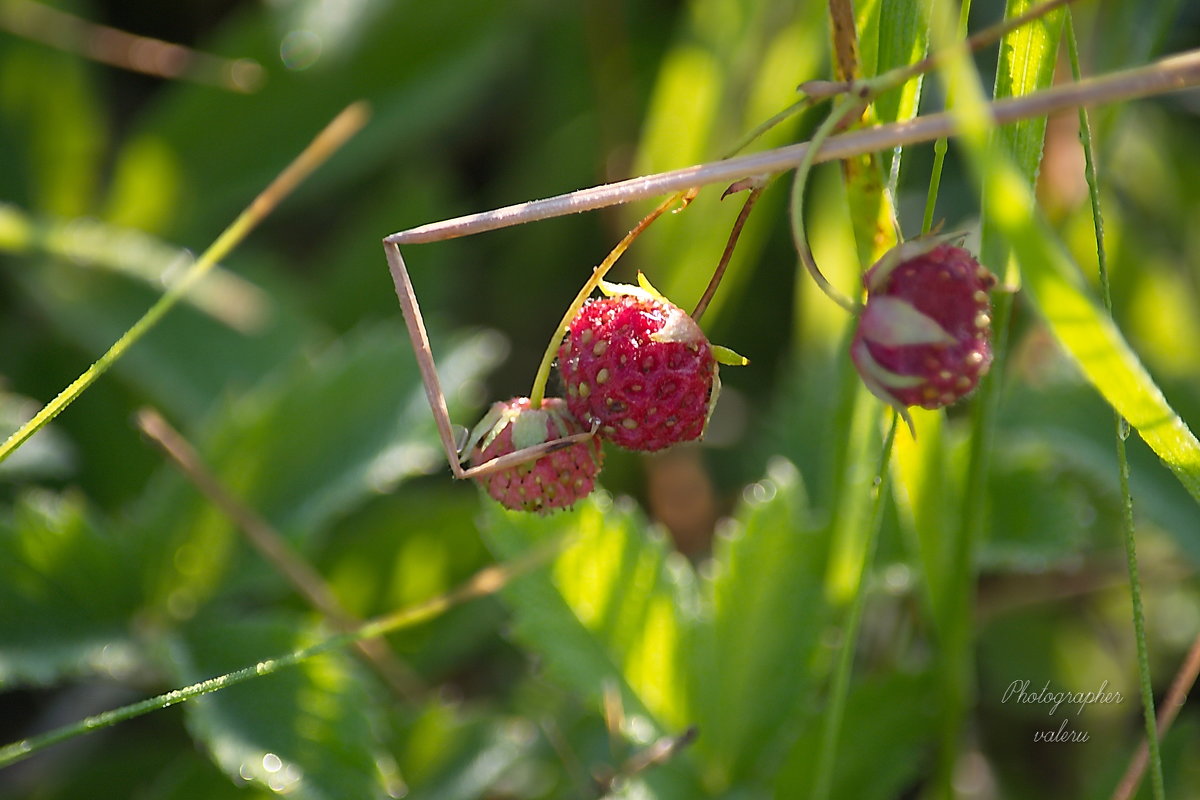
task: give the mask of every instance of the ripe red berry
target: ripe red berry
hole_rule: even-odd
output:
[[[599,434],[625,448],[651,452],[702,437],[719,382],[713,349],[697,324],[686,312],[662,298],[645,284],[646,288],[606,286],[606,291],[621,293],[587,302],[571,323],[558,353],[558,365],[566,387],[566,400],[569,408],[584,426],[596,426]]]
[[[852,344],[851,356],[866,384],[879,398],[899,407],[920,406],[929,410],[948,406],[971,392],[992,364],[990,291],[996,280],[967,250],[944,243],[944,237],[913,240],[893,248],[863,275],[868,295]]]
[[[592,492],[602,461],[602,452],[599,439],[593,436],[590,440],[569,444],[536,459],[474,477],[492,497],[509,509],[546,513],[556,509],[568,508]],[[529,398],[521,397],[494,404],[472,434],[471,465],[480,465],[499,457],[585,431],[567,409],[561,398],[546,398],[539,409],[531,409]]]

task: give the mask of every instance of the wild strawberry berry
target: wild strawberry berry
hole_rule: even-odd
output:
[[[971,392],[992,364],[990,291],[996,280],[967,250],[946,243],[947,237],[930,237],[903,243],[885,254],[863,277],[868,295],[852,344],[851,355],[866,385],[882,400],[898,407],[920,406],[929,410],[948,406]]]
[[[558,365],[566,387],[568,409],[586,426],[596,426],[598,433],[622,447],[642,451],[654,451],[702,437],[719,388],[717,363],[712,346],[690,315],[661,296],[643,280],[643,287],[601,285],[610,296],[587,302],[571,323],[558,353]]]
[[[536,459],[474,477],[492,497],[509,509],[546,513],[556,509],[568,508],[592,492],[602,461],[602,452],[599,439],[593,436],[590,440],[567,444]],[[570,435],[585,432],[560,398],[546,398],[539,409],[531,408],[529,398],[522,397],[495,403],[472,434],[470,448],[472,465],[480,465],[516,451],[552,442]]]

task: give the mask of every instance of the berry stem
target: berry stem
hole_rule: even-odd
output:
[[[592,292],[598,287],[602,279],[628,247],[649,225],[670,208],[681,201],[686,205],[695,195],[698,189],[686,189],[670,196],[642,219],[612,250],[594,270],[568,308],[550,340],[536,374],[530,394],[530,407],[536,409],[541,407],[552,366],[562,340],[571,322]]]
[[[921,230],[922,235],[928,234],[932,230],[937,201],[945,158],[948,150],[946,137],[940,137],[934,143],[933,149],[934,155]],[[960,38],[965,38],[971,6],[971,0],[964,0],[960,8],[958,28]],[[953,97],[948,88],[945,103],[945,108],[951,108],[953,104]]]
[[[752,187],[738,216],[735,221],[725,248],[704,293],[691,314],[692,319],[698,322],[713,298],[727,268],[745,223],[752,209],[765,187],[765,181]]]
[[[732,158],[743,150],[764,134],[796,114],[828,98],[810,95],[804,91],[802,86],[802,97],[761,123],[745,135],[723,155],[722,160]]]
[[[854,93],[842,97],[814,134],[797,169],[791,197],[792,211],[791,216],[793,240],[800,259],[822,292],[840,306],[852,314],[857,312],[857,304],[848,298],[833,286],[820,271],[809,247],[804,219],[804,196],[809,175],[817,154],[823,144],[842,121],[862,105],[863,100]]]

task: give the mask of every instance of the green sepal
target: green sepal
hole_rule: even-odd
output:
[[[546,443],[548,437],[547,418],[547,412],[541,409],[527,409],[516,415],[512,422],[512,442],[514,450],[522,450]]]
[[[458,455],[460,464],[467,461],[476,448],[483,450],[488,447],[504,426],[500,424],[505,415],[505,407],[504,403],[496,402],[471,431],[459,450]]]
[[[888,347],[897,347],[932,344],[954,344],[956,340],[934,319],[920,311],[907,300],[883,295],[869,299],[860,322],[860,333],[864,339]]]
[[[719,397],[721,389],[721,381],[719,375],[719,364],[713,363],[713,378],[711,390],[704,423],[700,436],[701,440],[705,436]]]
[[[640,269],[637,273],[638,285],[618,284],[601,280],[598,285],[601,292],[607,296],[631,296],[640,299],[674,305],[650,283],[643,272]]]
[[[860,341],[856,343],[853,349],[855,363],[859,368],[860,377],[870,392],[897,412],[907,425],[914,440],[916,439],[915,425],[906,407],[888,391],[888,381],[893,388],[910,388],[920,385],[925,380],[916,376],[903,376],[881,367],[871,354],[865,342]]]
[[[721,364],[729,366],[744,366],[750,363],[749,359],[726,347],[718,345],[710,345],[710,349],[716,361]]]

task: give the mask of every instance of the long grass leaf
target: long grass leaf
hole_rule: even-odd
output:
[[[0,462],[6,458],[31,436],[60,413],[97,380],[163,317],[218,262],[229,254],[274,208],[289,193],[365,124],[368,110],[361,104],[354,104],[343,111],[313,141],[237,218],[163,295],[94,363],[31,419],[0,445]]]
[[[1148,757],[1152,771],[1152,787],[1155,800],[1163,800],[1164,790],[1159,738],[1155,721],[1155,712],[1136,550],[1135,524],[1130,486],[1130,471],[1125,442],[1126,421],[1117,414],[1115,418],[1115,442],[1122,506],[1122,529],[1130,581],[1133,620]],[[1085,170],[1096,240],[1099,275],[1105,310],[1111,319],[1113,307],[1099,189],[1099,181],[1089,117],[1086,108],[1079,109],[1080,136],[1085,158]],[[1082,79],[1073,19],[1068,11],[1066,26],[1068,48],[1073,77],[1077,81]]]

